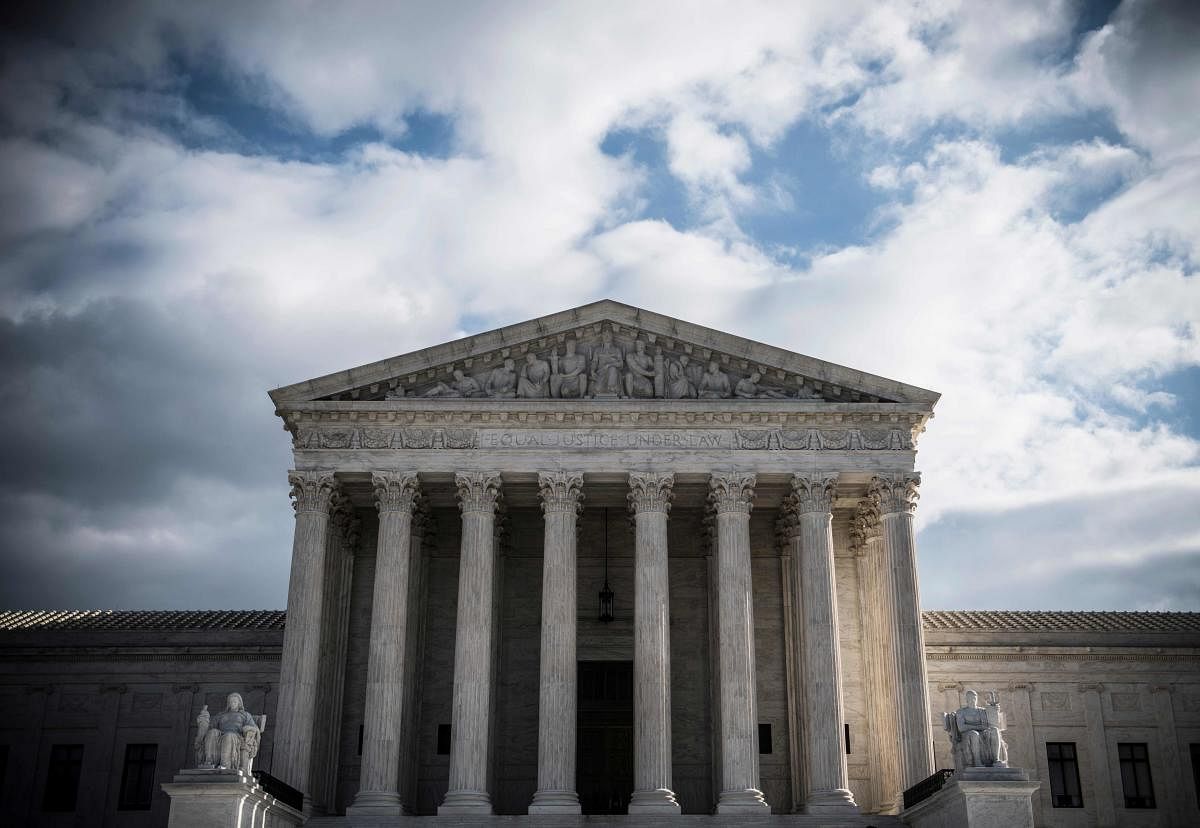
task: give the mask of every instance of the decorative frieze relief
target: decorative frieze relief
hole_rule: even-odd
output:
[[[304,450],[450,449],[454,450],[487,449],[674,449],[685,450],[710,449],[761,451],[911,451],[914,445],[905,428],[885,429],[656,429],[652,428],[592,429],[447,428],[429,427],[403,428],[363,428],[300,428],[295,431],[294,448]]]
[[[417,398],[448,400],[471,398],[514,399],[548,399],[789,400],[844,402],[870,402],[889,401],[873,394],[773,367],[726,352],[619,325],[595,324],[564,334],[524,342],[329,395],[324,400],[395,400]]]

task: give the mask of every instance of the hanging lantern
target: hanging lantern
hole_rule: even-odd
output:
[[[608,528],[607,509],[603,509],[604,531],[604,551],[605,571],[604,584],[599,593],[599,622],[608,623],[613,621],[614,594],[608,583]]]

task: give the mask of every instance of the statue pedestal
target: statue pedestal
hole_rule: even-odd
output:
[[[905,824],[917,828],[1034,828],[1032,796],[1040,787],[1039,782],[1029,780],[1028,773],[1020,768],[999,768],[977,767],[958,772],[942,789],[932,796],[901,812],[900,817]]]
[[[301,826],[304,820],[303,814],[267,793],[254,778],[238,771],[214,769],[189,769],[180,771],[170,783],[164,783],[162,787],[171,799],[168,828],[256,828],[260,826]]]

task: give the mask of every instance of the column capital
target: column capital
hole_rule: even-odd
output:
[[[582,492],[583,472],[552,471],[538,473],[539,493],[544,513],[567,512],[578,512],[582,510],[582,501],[584,496]]]
[[[877,475],[872,478],[868,488],[868,496],[876,501],[881,514],[913,514],[919,495],[917,490],[921,480],[920,473],[907,473]]]
[[[295,512],[329,512],[339,488],[333,471],[289,471],[288,480],[291,487],[290,494]]]
[[[865,554],[867,544],[880,538],[881,534],[879,507],[873,498],[868,497],[860,501],[856,510],[851,519],[850,528],[851,547],[858,556]]]
[[[484,472],[459,472],[454,475],[460,507],[463,513],[474,511],[494,512],[501,497],[501,476],[499,471],[488,471]]]
[[[629,477],[630,492],[627,497],[631,509],[635,514],[645,512],[669,512],[673,491],[674,477],[673,473],[644,472],[630,472]]]
[[[376,507],[379,512],[404,512],[411,515],[420,498],[420,486],[417,474],[413,472],[376,472],[371,475],[376,502]]]
[[[791,479],[791,494],[787,501],[788,507],[798,515],[810,513],[831,513],[836,493],[838,474],[833,472],[820,472],[809,475],[794,474]]]
[[[757,476],[752,473],[730,471],[711,473],[709,500],[717,513],[739,513],[750,514]]]
[[[776,522],[775,528],[777,541],[781,547],[785,547],[791,542],[798,538],[800,534],[800,524],[798,518],[793,509],[789,508],[787,500],[785,500]]]

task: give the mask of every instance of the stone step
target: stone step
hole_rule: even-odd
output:
[[[735,815],[686,815],[663,817],[615,815],[562,816],[497,815],[493,816],[434,816],[364,819],[359,818],[352,821],[345,817],[315,817],[306,822],[306,828],[438,828],[453,826],[469,828],[735,828],[742,825],[757,828],[888,828],[900,828],[903,824],[897,816],[862,815],[838,818],[802,815],[777,815],[758,817]]]

